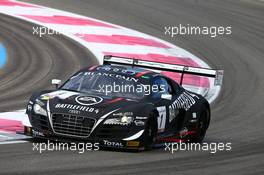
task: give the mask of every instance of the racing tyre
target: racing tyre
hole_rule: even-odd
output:
[[[210,118],[210,113],[208,109],[207,108],[203,110],[200,115],[197,128],[195,135],[190,139],[190,142],[201,143],[203,140],[206,134],[206,132],[209,126]]]
[[[153,144],[155,141],[157,130],[157,123],[155,122],[156,117],[157,117],[155,113],[151,113],[150,116],[150,117],[146,125],[144,133],[144,146],[145,150],[151,150],[153,146]]]

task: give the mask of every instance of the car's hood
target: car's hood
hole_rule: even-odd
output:
[[[140,101],[118,97],[101,96],[89,94],[85,94],[67,91],[63,90],[58,90],[60,91],[56,91],[46,94],[42,95],[42,98],[46,98],[48,99],[48,103],[49,109],[51,113],[70,114],[74,115],[87,116],[97,118],[109,112],[120,108],[120,109],[133,105],[140,103]]]

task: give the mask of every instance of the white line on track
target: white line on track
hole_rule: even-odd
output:
[[[29,141],[19,140],[15,140],[13,141],[5,141],[1,142],[0,140],[0,145],[11,144],[25,143]]]

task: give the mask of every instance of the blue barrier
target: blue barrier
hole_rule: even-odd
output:
[[[5,63],[6,63],[6,50],[3,44],[0,43],[0,68],[4,67]]]

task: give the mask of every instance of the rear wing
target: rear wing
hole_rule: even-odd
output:
[[[156,62],[140,60],[132,58],[114,56],[110,55],[105,55],[104,57],[103,64],[113,64],[120,65],[133,66],[150,69],[162,71],[166,71],[178,73],[181,73],[181,78],[180,83],[182,86],[183,79],[185,74],[189,74],[194,75],[208,77],[214,78],[214,85],[222,85],[224,71],[222,70],[215,70],[207,68],[203,68],[193,67],[185,65],[172,64]]]

